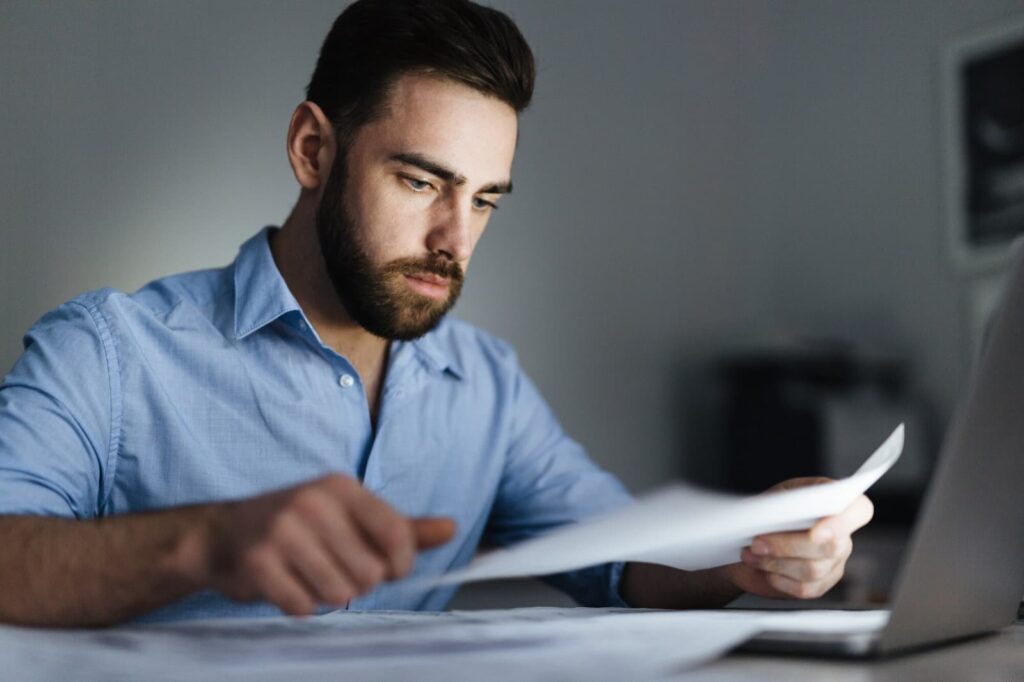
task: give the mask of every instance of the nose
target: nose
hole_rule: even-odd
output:
[[[464,263],[468,260],[472,250],[472,209],[469,201],[461,201],[453,196],[438,209],[427,237],[426,246],[431,252],[445,257],[454,262]]]

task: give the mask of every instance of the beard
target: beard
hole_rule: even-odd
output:
[[[379,267],[373,264],[344,200],[346,152],[341,148],[332,168],[316,213],[316,227],[320,249],[326,269],[339,300],[354,321],[375,336],[391,340],[414,340],[434,329],[455,304],[461,292],[465,274],[459,264],[439,254],[395,259]],[[450,294],[444,299],[435,299],[411,291],[404,276],[421,276],[426,273],[448,278]]]

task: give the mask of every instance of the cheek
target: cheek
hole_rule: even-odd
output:
[[[422,246],[418,248],[415,240],[417,212],[414,206],[394,188],[376,187],[366,188],[358,194],[358,199],[350,204],[353,208],[351,215],[357,233],[367,254],[374,263],[381,265],[395,258],[417,254],[422,250]]]

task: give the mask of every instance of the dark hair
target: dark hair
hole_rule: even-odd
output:
[[[383,114],[382,107],[393,83],[402,75],[412,72],[432,74],[466,85],[509,104],[517,112],[524,110],[531,100],[535,76],[533,55],[523,36],[509,17],[501,12],[466,0],[357,0],[343,11],[333,25],[322,46],[317,64],[306,93],[307,100],[317,103],[331,121],[342,144],[347,144],[358,129]]]

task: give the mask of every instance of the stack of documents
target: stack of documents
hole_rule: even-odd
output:
[[[303,682],[346,680],[441,682],[466,679],[501,681],[584,679],[593,682],[668,678],[718,657],[763,629],[801,628],[880,627],[887,615],[883,612],[750,613],[726,610],[682,612],[576,608],[572,609],[537,608],[494,611],[432,613],[398,612],[342,612],[309,619],[274,618],[124,627],[105,630],[42,630],[0,626],[0,653],[4,680],[73,680],[80,682],[119,680],[263,681],[301,678]]]
[[[274,618],[122,627],[105,630],[43,630],[0,626],[0,659],[3,663],[3,680],[74,680],[80,682],[119,680],[264,681],[300,678],[304,682],[347,680],[442,682],[466,679],[501,681],[584,679],[593,682],[668,678],[717,658],[761,630],[873,630],[884,624],[887,612],[741,612],[729,610],[683,612],[576,608],[570,609],[536,608],[493,611],[431,613],[401,612],[342,612],[308,619]]]

